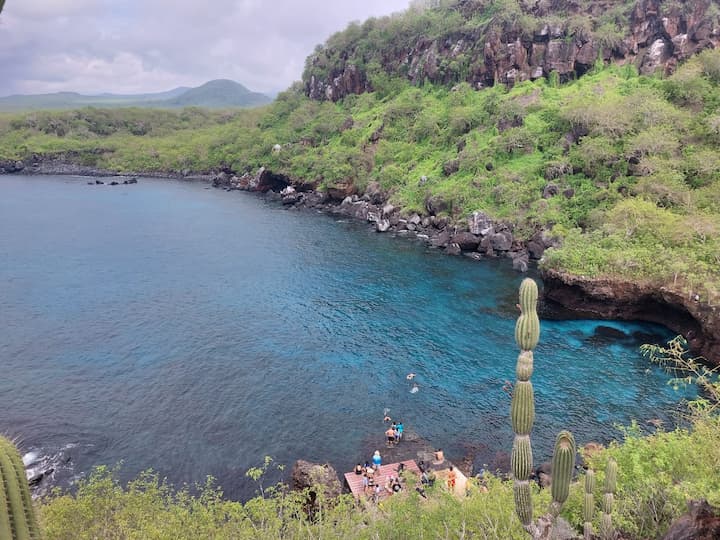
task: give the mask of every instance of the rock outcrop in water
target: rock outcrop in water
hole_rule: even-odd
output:
[[[326,497],[330,498],[339,496],[342,492],[342,487],[339,480],[338,475],[334,468],[328,464],[319,464],[308,462],[303,460],[299,460],[294,463],[291,475],[291,486],[293,490],[301,491],[305,489],[312,489],[321,486]]]
[[[517,2],[517,9],[493,6],[486,2],[460,0],[453,8],[447,8],[448,15],[459,15],[457,25],[434,37],[403,27],[405,35],[393,41],[396,46],[384,50],[378,58],[372,57],[387,74],[404,76],[415,85],[426,81],[438,84],[450,84],[465,81],[477,88],[488,87],[499,83],[508,85],[557,74],[561,81],[585,74],[600,59],[608,63],[635,64],[642,74],[672,73],[679,62],[707,48],[716,48],[720,39],[720,32],[711,10],[712,2],[708,0],[690,0],[681,3],[658,0],[639,0],[627,11],[628,3],[609,0],[582,3],[570,0],[542,0],[535,2]],[[306,94],[313,99],[336,101],[350,95],[374,90],[367,67],[372,63],[362,39],[350,34],[345,40],[337,39],[345,47],[338,49],[332,40],[309,58],[303,80]],[[598,22],[605,15],[617,12],[615,23],[602,25]],[[472,25],[472,20],[488,18],[486,25]],[[364,26],[354,32],[370,32],[373,28]],[[490,16],[492,8],[501,11]]]
[[[578,315],[592,318],[649,321],[664,325],[673,331],[686,337],[692,349],[703,355],[711,365],[720,365],[720,310],[716,307],[700,302],[695,299],[664,288],[642,283],[604,279],[593,279],[546,270],[543,274],[546,299],[560,305]]]

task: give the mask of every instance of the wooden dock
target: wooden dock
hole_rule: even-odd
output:
[[[419,480],[421,472],[415,460],[409,460],[398,462],[385,465],[381,465],[379,469],[375,472],[374,479],[375,484],[384,487],[389,476],[398,476],[398,469],[401,462],[404,466],[406,471],[411,471],[416,474]],[[352,493],[357,499],[366,496],[363,487],[363,475],[359,475],[352,472],[344,473],[345,480]],[[403,490],[414,489],[415,485],[411,486],[403,485]],[[390,495],[384,488],[381,495],[382,498]],[[370,495],[369,489],[367,494]]]

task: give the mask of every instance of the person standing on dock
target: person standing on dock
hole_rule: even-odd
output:
[[[373,455],[372,460],[374,469],[377,470],[379,469],[382,463],[382,459],[379,450],[376,450]]]
[[[450,465],[447,479],[447,483],[448,487],[451,492],[454,492],[455,488],[457,475],[455,471],[453,466],[451,466]]]

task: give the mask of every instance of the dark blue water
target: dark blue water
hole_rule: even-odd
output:
[[[84,179],[61,177],[0,177],[0,430],[18,438],[24,450],[72,459],[57,470],[68,476],[87,472],[93,465],[122,463],[124,478],[151,467],[176,483],[200,481],[214,474],[230,497],[244,497],[252,490],[243,473],[269,455],[288,465],[295,459],[327,460],[345,471],[381,441],[383,408],[457,460],[472,446],[486,459],[512,447],[508,397],[501,389],[504,379],[513,379],[517,352],[513,337],[517,288],[522,276],[511,271],[506,261],[478,263],[429,251],[417,243],[373,233],[361,224],[340,222],[329,216],[283,209],[251,195],[210,190],[205,185],[146,179],[134,186],[89,186]],[[538,414],[534,436],[538,456],[548,453],[554,433],[567,426],[580,442],[617,437],[614,424],[670,418],[681,397],[666,386],[666,376],[639,356],[637,348],[643,341],[668,337],[663,328],[641,324],[543,321],[534,377]],[[620,339],[598,336],[598,326],[610,326],[626,334]],[[411,394],[405,375],[415,371],[421,391]]]

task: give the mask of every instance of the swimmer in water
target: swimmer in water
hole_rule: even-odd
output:
[[[410,393],[416,393],[419,391],[419,387],[417,383],[414,383],[410,391]]]
[[[407,380],[411,380],[415,377],[415,373],[411,372],[406,377]]]

